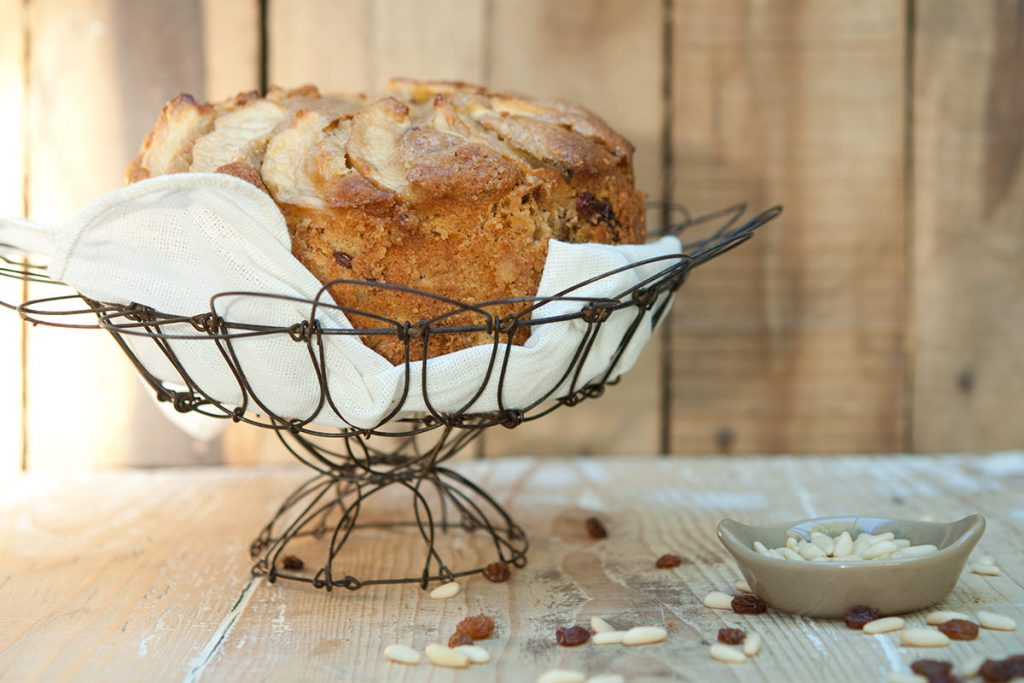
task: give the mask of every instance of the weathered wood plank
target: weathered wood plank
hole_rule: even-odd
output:
[[[372,81],[372,70],[371,17],[373,5],[369,0],[307,0],[297,12],[295,4],[280,0],[268,0],[268,76],[270,84],[291,87],[306,83],[314,83],[324,90],[355,91],[374,91],[382,86]]]
[[[22,0],[0,0],[0,148],[3,152],[0,156],[0,215],[21,216],[23,211],[25,93],[24,88],[24,6]],[[0,412],[0,477],[8,476],[20,469],[22,454],[22,392],[24,373],[22,362],[22,325],[19,317],[11,310],[0,308]],[[0,300],[10,303],[20,302],[22,295],[22,282],[0,276]]]
[[[252,66],[225,67],[251,59],[253,21],[240,26],[225,18],[228,7],[204,12],[201,1],[172,3],[89,0],[70,5],[52,0],[40,0],[29,5],[32,39],[29,96],[30,105],[29,208],[33,218],[43,221],[60,221],[98,196],[123,184],[121,173],[166,100],[181,91],[205,95],[208,65],[254,79],[258,70]],[[120,350],[105,335],[38,328],[30,334],[28,381],[29,467],[45,469],[62,469],[100,465],[188,463],[202,460],[188,439],[159,416]],[[204,44],[223,52],[215,58],[204,59]],[[237,83],[232,89],[250,89],[258,84],[253,80]],[[219,38],[204,30],[204,16],[210,19],[206,29],[225,31]]]
[[[571,2],[495,0],[490,35],[490,78],[492,87],[578,102],[596,112],[635,144],[637,185],[654,199],[661,190],[662,60],[662,13],[660,3],[623,0]],[[654,337],[637,365],[600,399],[559,411],[542,420],[486,436],[486,454],[658,453],[662,413],[660,384],[665,380],[661,366],[661,334]],[[657,227],[659,216],[651,211],[647,226]]]
[[[898,647],[894,633],[870,638],[838,621],[798,618],[774,612],[752,617],[710,611],[700,601],[712,589],[729,591],[738,573],[713,533],[722,516],[758,523],[863,511],[907,519],[931,514],[947,520],[982,511],[990,526],[976,553],[992,554],[1005,575],[989,578],[966,574],[941,608],[997,611],[1024,623],[1024,566],[1020,561],[1021,531],[1015,517],[1024,480],[1024,452],[990,456],[590,458],[536,460],[519,458],[459,463],[456,469],[492,492],[531,535],[530,564],[504,585],[469,578],[459,596],[447,601],[431,600],[414,586],[324,592],[283,582],[248,586],[246,547],[280,498],[306,475],[292,468],[100,473],[61,479],[34,475],[0,483],[0,566],[6,579],[0,585],[0,673],[15,680],[34,677],[82,680],[231,680],[258,671],[268,680],[532,680],[547,667],[577,668],[591,675],[614,670],[633,680],[812,681],[884,680],[886,673],[923,656],[920,650]],[[446,638],[462,616],[484,612],[497,621],[496,638],[485,642],[493,663],[460,672],[387,664],[381,650],[393,641],[419,646]],[[416,573],[419,539],[398,531],[371,534],[346,549],[337,569],[357,575]],[[618,626],[671,622],[667,642],[646,648],[601,647],[559,648],[553,640],[556,626],[588,622],[596,614]],[[764,653],[747,664],[732,667],[711,661],[706,650],[719,626],[753,629],[765,636]],[[927,654],[958,662],[973,654],[1001,656],[1024,649],[1024,631],[1005,633],[983,631],[979,639]],[[477,563],[490,552],[471,537],[469,541],[442,539],[440,544],[460,562]],[[594,513],[605,520],[610,537],[598,543],[586,537],[581,519]],[[680,554],[687,562],[673,570],[655,570],[653,560],[665,551]],[[364,512],[380,517],[399,509],[386,507]],[[923,624],[922,614],[911,614],[910,623]]]
[[[671,443],[676,452],[867,452],[903,449],[906,434],[905,337],[907,232],[904,217],[905,80],[906,24],[904,4],[887,2],[805,2],[796,7],[784,4],[679,0],[673,4],[673,199],[701,212],[744,201],[759,209],[781,202],[787,212],[753,241],[694,274],[683,289],[674,314]]]
[[[482,0],[435,0],[428,2],[413,0],[346,0],[340,1],[320,0],[304,3],[298,12],[293,4],[275,0],[269,4],[269,79],[283,87],[312,82],[326,90],[380,92],[387,80],[395,76],[480,81],[485,79],[486,2]]]
[[[913,67],[913,296],[910,323],[913,327],[913,413],[912,448],[922,451],[945,449],[986,450],[1019,446],[1024,440],[1024,422],[1018,418],[1024,398],[1024,299],[1024,144],[1024,1],[917,3]]]
[[[372,3],[371,25],[374,54],[370,74],[372,83],[383,83],[392,77],[435,78],[481,82],[486,81],[486,50],[489,37],[486,24],[489,0],[432,0],[426,3],[419,0],[380,0]]]
[[[243,91],[258,88],[260,79],[260,0],[201,0],[203,73],[205,97],[211,100],[219,100]]]
[[[11,680],[184,680],[248,581],[249,563],[244,539],[257,533],[259,525],[224,508],[225,500],[254,511],[256,520],[271,513],[276,500],[288,490],[272,478],[209,470],[190,472],[124,472],[70,476],[58,481],[33,474],[0,483],[0,546],[2,550],[0,592],[5,607],[0,613],[0,677]],[[217,538],[238,539],[233,543],[211,542]]]

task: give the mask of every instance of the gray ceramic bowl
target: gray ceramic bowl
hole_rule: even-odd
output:
[[[717,529],[719,539],[736,560],[751,589],[772,607],[786,612],[817,617],[841,617],[850,607],[861,605],[873,607],[888,616],[919,610],[941,601],[953,590],[971,552],[984,532],[985,519],[976,513],[953,523],[943,523],[850,516],[809,519],[768,527],[751,527],[729,519],[720,522]],[[766,557],[752,549],[755,539],[771,548],[784,546],[788,532],[793,531],[808,539],[811,528],[834,536],[848,530],[853,536],[862,531],[876,534],[891,531],[899,538],[909,539],[914,544],[935,544],[939,549],[936,553],[916,558],[846,563],[799,562]]]

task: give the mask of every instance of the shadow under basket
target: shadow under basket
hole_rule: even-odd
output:
[[[337,283],[352,287],[392,287],[412,296],[437,297],[428,292],[374,282],[338,281],[327,283],[316,300],[306,302],[310,316],[289,326],[241,324],[219,316],[215,307],[185,316],[158,311],[140,304],[120,305],[91,300],[47,275],[45,266],[31,263],[26,255],[0,247],[0,275],[28,281],[34,294],[49,286],[57,293],[18,303],[0,302],[31,323],[66,328],[103,329],[110,333],[160,400],[176,409],[274,430],[285,449],[312,471],[312,477],[290,494],[250,546],[254,575],[307,583],[317,588],[354,590],[378,584],[418,583],[422,587],[481,572],[495,561],[520,568],[527,564],[528,537],[495,498],[444,463],[468,446],[487,429],[497,426],[508,428],[542,418],[558,408],[601,396],[620,377],[619,361],[641,323],[654,327],[662,321],[673,297],[692,269],[737,247],[782,211],[778,206],[743,221],[743,205],[694,217],[682,207],[672,206],[669,213],[680,218],[653,236],[675,235],[704,226],[707,236],[683,243],[682,253],[634,264],[648,268],[657,261],[657,274],[614,296],[591,299],[573,292],[622,269],[585,281],[553,297],[537,297],[469,304],[445,300],[452,307],[445,314],[415,323],[385,319],[371,312],[340,308],[349,316],[371,316],[382,323],[377,330],[322,327],[316,314],[327,306],[321,296]],[[238,340],[261,335],[283,335],[308,349],[311,370],[320,378],[319,407],[334,406],[324,374],[324,340],[330,335],[394,335],[405,347],[406,389],[392,411],[372,427],[324,427],[313,420],[275,414],[249,381],[235,351]],[[493,341],[487,376],[498,378],[499,409],[489,412],[437,411],[428,400],[428,359],[420,362],[426,411],[412,412],[405,405],[414,351],[426,352],[431,335],[486,332]],[[569,320],[581,321],[586,331],[552,389],[529,404],[511,408],[499,404],[511,347],[517,332]],[[241,402],[227,404],[204,391],[204,378],[191,375],[175,352],[177,342],[212,344],[242,390]],[[581,371],[606,319],[623,310],[632,320],[612,347],[618,350],[594,380],[581,380]],[[551,301],[571,302],[573,313],[546,319],[533,313]],[[162,368],[149,367],[137,351],[140,344],[155,345]],[[470,312],[481,322],[454,329],[446,322]],[[387,569],[418,567],[418,572],[403,576],[387,576]],[[352,552],[365,542],[372,542],[388,552]],[[165,381],[169,366],[177,374],[173,382]],[[240,295],[273,299],[273,294],[252,293]],[[513,305],[517,313],[498,315]]]

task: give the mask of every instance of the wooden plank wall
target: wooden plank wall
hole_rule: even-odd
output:
[[[24,186],[24,130],[25,18],[22,0],[0,0],[0,151],[0,215],[21,215],[23,208]],[[22,354],[23,326],[17,316],[5,308],[0,308],[0,478],[17,471],[22,466],[23,446],[23,430],[22,391],[23,387]],[[0,300],[10,303],[20,301],[22,294],[22,282],[0,277]]]
[[[914,39],[913,124],[913,215],[911,224],[914,304],[910,317],[913,322],[912,443],[918,450],[1019,448],[1024,442],[1024,420],[1020,419],[1024,398],[1024,40],[1024,2],[923,2],[917,8]]]
[[[33,217],[63,217],[120,182],[120,172],[165,99],[183,90],[214,98],[258,86],[263,70],[271,83],[373,91],[392,75],[456,78],[580,101],[603,115],[637,144],[637,177],[653,199],[667,195],[699,212],[744,199],[759,208],[781,201],[787,213],[756,240],[692,276],[663,338],[654,343],[639,366],[605,397],[516,430],[487,435],[484,453],[813,452],[991,449],[1024,445],[1024,422],[1012,418],[1024,398],[1020,256],[1024,250],[1024,173],[1020,173],[1024,126],[1024,0],[966,1],[808,0],[797,6],[729,0],[304,0],[197,0],[169,3],[152,0],[0,0],[0,126],[2,145],[0,211],[19,213],[23,194]],[[219,441],[201,446],[175,431],[158,415],[107,338],[37,328],[29,334],[28,367],[3,375],[28,377],[27,415],[17,416],[20,379],[0,383],[0,471],[20,461],[19,422],[29,425],[28,463],[33,468],[199,462],[259,462],[281,458],[275,444],[256,430],[233,427]],[[0,363],[21,368],[17,324],[0,318]],[[18,174],[20,141],[28,139],[27,178]]]
[[[671,444],[673,451],[861,452],[898,451],[905,448],[904,347],[906,297],[904,188],[906,5],[889,1],[863,2],[750,3],[738,1],[677,0],[673,17],[673,198],[701,212],[744,199],[759,207],[778,202],[787,207],[783,219],[751,243],[699,273],[685,287],[674,317]]]
[[[121,185],[125,160],[132,157],[166,99],[183,90],[221,98],[238,88],[258,88],[259,3],[252,1],[195,0],[171,3],[128,0],[33,0],[27,4],[31,45],[28,85],[28,212],[35,219],[52,222],[68,216],[102,193]],[[30,331],[27,368],[28,466],[35,469],[206,462],[211,459],[208,446],[197,444],[162,418],[120,350],[105,335],[36,327]],[[45,289],[33,287],[33,294],[46,295]]]

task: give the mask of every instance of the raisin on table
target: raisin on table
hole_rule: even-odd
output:
[[[570,647],[580,645],[588,641],[591,635],[588,630],[579,626],[573,626],[571,627],[561,627],[556,630],[556,639],[559,645]]]
[[[877,610],[873,608],[865,606],[856,606],[849,609],[844,617],[846,625],[852,629],[862,629],[865,624],[878,619],[881,617],[881,613]]]
[[[911,665],[911,670],[915,673],[930,678],[934,676],[949,674],[952,670],[952,663],[945,661],[924,659],[915,661]]]
[[[1016,677],[1024,678],[1024,655],[1015,655],[1002,660],[988,660],[984,662],[979,671],[979,675],[986,681],[992,683],[1001,683],[1011,680]]]
[[[480,615],[466,617],[456,625],[456,632],[466,635],[475,640],[481,640],[490,638],[494,631],[494,622],[492,618],[481,613]]]
[[[746,632],[741,629],[724,627],[719,629],[717,636],[717,640],[720,642],[733,645],[742,643],[746,636]]]
[[[474,644],[474,639],[462,632],[456,632],[449,637],[448,644],[448,648],[454,648],[463,645],[470,645]]]
[[[507,563],[501,562],[495,562],[487,565],[482,572],[483,576],[488,580],[495,583],[499,583],[508,581],[511,575],[511,571]]]
[[[940,624],[937,628],[952,640],[973,640],[978,637],[979,629],[979,625],[970,621],[959,619],[953,619]]]
[[[593,539],[602,539],[608,536],[607,530],[601,521],[595,517],[590,517],[585,520],[586,532]]]
[[[287,570],[291,570],[296,571],[304,568],[304,562],[298,557],[294,555],[286,555],[282,561],[282,567]]]
[[[733,612],[740,614],[760,614],[767,611],[767,604],[757,596],[747,594],[734,597],[731,604]]]
[[[673,554],[664,554],[657,559],[656,564],[656,568],[672,568],[680,566],[682,562],[681,558],[677,555]]]

